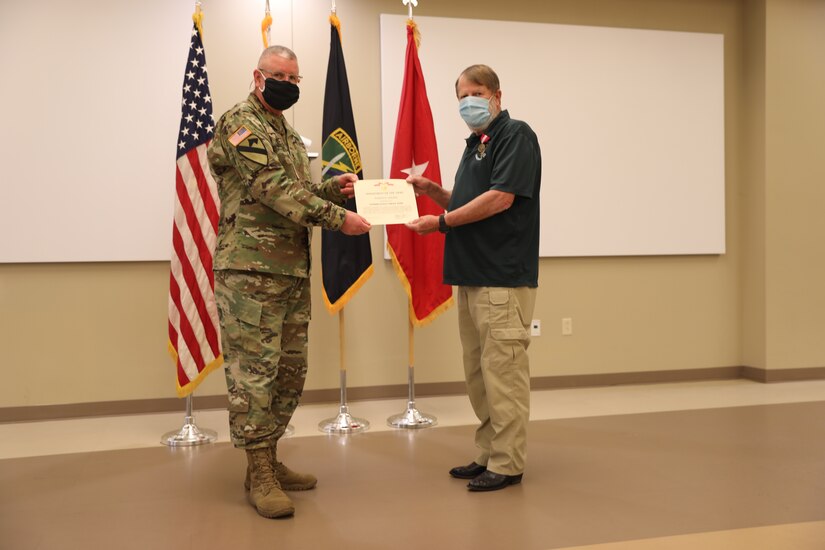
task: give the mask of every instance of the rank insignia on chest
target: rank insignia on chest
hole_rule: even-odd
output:
[[[477,160],[481,160],[486,157],[486,144],[490,141],[490,137],[486,134],[482,134],[480,140],[475,157]]]

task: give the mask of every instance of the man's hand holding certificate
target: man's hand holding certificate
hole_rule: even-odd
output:
[[[382,225],[403,224],[419,218],[415,193],[411,184],[402,179],[387,179],[385,180],[360,180],[355,183],[355,197],[357,205],[358,213],[372,225]]]

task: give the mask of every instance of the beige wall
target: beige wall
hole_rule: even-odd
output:
[[[742,169],[743,181],[740,194],[743,228],[741,243],[743,263],[741,276],[743,297],[742,336],[742,364],[763,369],[767,367],[766,347],[765,244],[765,87],[765,28],[766,0],[745,0],[745,41],[742,61],[744,78],[743,83],[741,130],[742,138],[738,162]]]
[[[816,337],[825,330],[825,251],[821,245],[825,219],[822,215],[825,129],[825,79],[817,55],[825,45],[825,2],[773,0],[512,0],[505,4],[490,0],[422,0],[416,14],[721,33],[725,34],[726,178],[727,253],[723,256],[542,259],[535,317],[543,321],[543,334],[530,346],[533,376],[695,369],[744,365],[773,369],[825,366],[825,351]],[[0,265],[0,335],[2,339],[4,383],[0,388],[0,407],[173,397],[175,372],[166,352],[166,307],[169,267],[163,263]],[[406,304],[399,282],[383,255],[380,231],[372,231],[375,275],[346,309],[348,384],[350,388],[406,383],[407,349]],[[400,0],[340,0],[338,8],[366,178],[381,176],[381,145],[378,14],[404,12]],[[204,0],[206,44],[216,115],[245,95],[259,47],[260,6],[252,2]],[[328,2],[273,2],[273,41],[287,43],[297,51],[305,81],[292,119],[297,129],[320,145],[322,92],[328,53]],[[416,333],[416,377],[418,382],[462,381],[454,309]],[[313,275],[314,299],[308,390],[338,387],[338,321],[323,309],[318,268]],[[216,395],[226,392],[222,375],[218,371],[205,380],[197,395]],[[495,48],[495,37],[479,37],[479,63],[484,61],[484,48]],[[573,317],[574,335],[560,336],[560,318]],[[422,28],[422,49],[427,47],[427,28]],[[428,82],[429,87],[453,85],[449,82]],[[530,113],[511,113],[530,122]],[[544,151],[545,162],[552,162],[552,151]]]
[[[810,0],[753,0],[746,3],[746,42],[744,103],[746,114],[743,124],[745,153],[740,160],[746,179],[742,194],[745,232],[742,241],[744,257],[743,363],[773,370],[822,366],[825,353],[821,344],[825,319],[825,291],[821,282],[825,279],[825,258],[821,243],[825,222],[820,208],[825,202],[825,161],[821,151],[825,138],[825,109],[822,102],[825,92],[825,71],[818,60],[818,53],[825,45],[825,34],[821,32],[825,17],[825,2]]]
[[[822,248],[825,223],[822,208],[825,203],[825,107],[825,73],[820,54],[825,46],[825,2],[812,0],[772,0],[767,3],[766,20],[765,156],[766,218],[766,356],[768,365],[774,368],[804,367],[823,364],[825,325],[825,253]]]

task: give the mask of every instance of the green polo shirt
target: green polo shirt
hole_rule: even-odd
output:
[[[478,152],[483,137],[473,134],[469,137],[457,171],[448,211],[459,208],[490,189],[515,194],[513,204],[505,211],[480,221],[452,228],[446,236],[444,263],[444,284],[464,286],[538,287],[538,259],[540,216],[541,155],[536,135],[525,122],[511,119],[507,111],[502,111],[484,132],[489,138],[484,145],[483,153]]]

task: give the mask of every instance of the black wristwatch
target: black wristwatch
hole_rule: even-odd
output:
[[[444,233],[448,233],[450,230],[450,226],[447,225],[445,219],[445,214],[447,213],[442,213],[438,218],[438,228],[439,232]]]

